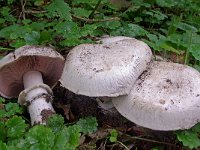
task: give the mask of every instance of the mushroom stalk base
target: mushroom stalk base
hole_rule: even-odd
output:
[[[105,110],[110,110],[114,108],[114,106],[112,102],[111,98],[107,97],[99,97],[101,98],[96,98],[97,104],[98,102],[99,107]]]
[[[30,113],[31,123],[32,125],[39,124],[46,124],[48,117],[55,113],[51,103],[52,103],[52,96],[53,94],[51,89],[48,85],[44,84],[43,85],[43,81],[41,73],[37,71],[30,71],[23,75],[23,81],[25,90],[20,93],[19,96],[18,100],[19,104],[24,105],[25,105],[28,107],[29,115]]]

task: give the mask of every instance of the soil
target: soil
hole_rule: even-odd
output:
[[[84,150],[92,149],[107,150],[122,150],[125,148],[121,144],[115,143],[110,143],[107,139],[112,129],[116,129],[119,133],[118,141],[120,141],[126,145],[130,150],[149,150],[155,148],[166,150],[181,150],[182,148],[181,144],[177,143],[175,134],[172,132],[167,132],[155,131],[138,126],[131,122],[127,120],[117,112],[114,108],[110,110],[104,110],[98,106],[97,102],[96,102],[94,97],[89,97],[75,94],[63,88],[58,84],[54,89],[54,101],[53,105],[57,113],[62,114],[64,117],[66,122],[70,123],[76,121],[81,117],[92,116],[96,117],[98,122],[98,131],[88,136],[83,138],[82,144],[80,145],[79,149]]]

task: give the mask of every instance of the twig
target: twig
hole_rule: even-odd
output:
[[[25,12],[25,6],[27,1],[25,0],[20,0],[21,6],[22,11],[21,12],[19,18],[22,16],[24,20],[26,19]]]
[[[93,19],[95,11],[96,11],[102,0],[99,0],[96,5],[95,7],[89,16],[89,19]]]
[[[132,139],[145,141],[155,143],[169,145],[175,147],[177,146],[175,145],[170,143],[159,141],[148,139],[140,137],[133,136],[127,135],[126,136],[131,139]]]
[[[119,141],[117,141],[115,142],[123,146],[125,150],[130,150],[128,147],[121,142]]]
[[[23,11],[28,14],[33,14],[46,13],[48,11],[43,11],[31,10],[26,10],[28,11]]]
[[[14,49],[2,47],[0,45],[0,51],[13,51]]]
[[[120,18],[116,17],[104,19],[89,19],[85,18],[72,15],[72,17],[77,19],[82,20],[86,22],[91,22],[89,23],[94,22],[102,22],[115,21],[120,20]]]
[[[192,39],[193,33],[191,32],[190,34],[189,47],[187,48],[185,57],[184,64],[188,64],[189,60],[190,49],[191,47]]]
[[[73,18],[85,21],[86,22],[90,22],[88,23],[95,22],[101,22],[116,21],[121,19],[117,17],[115,17],[104,19],[89,19],[81,17],[80,17],[73,15],[72,16]],[[39,11],[35,10],[37,11],[33,10],[28,10],[23,12],[26,12],[24,13],[33,14],[45,13],[48,11]]]

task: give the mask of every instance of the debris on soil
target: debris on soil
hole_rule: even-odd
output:
[[[75,120],[73,113],[71,111],[71,105],[70,104],[64,105],[63,105],[60,103],[58,103],[56,107],[62,109],[64,111],[64,115],[67,120]]]
[[[105,150],[109,149],[116,150],[122,150],[126,149],[119,143],[122,142],[131,150],[139,149],[142,150],[146,150],[156,148],[161,148],[164,150],[181,150],[181,145],[177,145],[176,140],[176,136],[171,132],[155,131],[138,126],[131,122],[127,120],[117,112],[115,108],[113,108],[110,110],[104,110],[98,106],[98,104],[93,97],[89,97],[75,94],[69,91],[62,87],[58,84],[54,89],[54,94],[55,96],[53,105],[57,113],[61,114],[65,117],[65,121],[69,123],[76,121],[80,118],[88,116],[93,116],[97,118],[98,124],[98,130],[94,133],[87,135],[83,135],[81,138],[81,142],[79,150],[95,150],[93,149]],[[119,134],[118,139],[121,142],[118,143],[111,143],[108,139],[112,129],[116,129]]]
[[[107,127],[118,127],[122,128],[127,129],[130,123],[132,127],[134,124],[130,122],[126,123],[128,122],[124,117],[119,114],[115,108],[113,108],[109,110],[104,110],[98,106],[98,104],[94,97],[90,97],[79,95],[77,95],[57,85],[54,89],[55,101],[54,99],[55,106],[55,110],[64,114],[65,118],[69,122],[74,122],[72,121],[77,120],[80,118],[88,116],[93,116],[97,118],[98,122],[99,125]],[[73,116],[72,118],[69,116]]]

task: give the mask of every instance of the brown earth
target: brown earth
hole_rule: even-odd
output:
[[[95,98],[91,98],[86,96],[77,95],[63,88],[58,84],[54,89],[54,96],[55,96],[53,105],[57,113],[61,114],[65,117],[65,121],[69,123],[76,121],[81,117],[92,116],[96,117],[98,122],[98,131],[94,133],[87,136],[82,137],[82,142],[79,149],[84,150],[92,149],[107,150],[121,150],[126,149],[119,143],[112,143],[107,139],[112,129],[116,129],[119,133],[118,141],[123,143],[131,150],[149,150],[155,148],[165,150],[181,150],[182,148],[181,144],[177,142],[175,134],[172,132],[168,132],[154,131],[138,126],[131,122],[127,120],[122,116],[114,109],[110,110],[111,111],[104,110],[100,108],[95,100]]]

